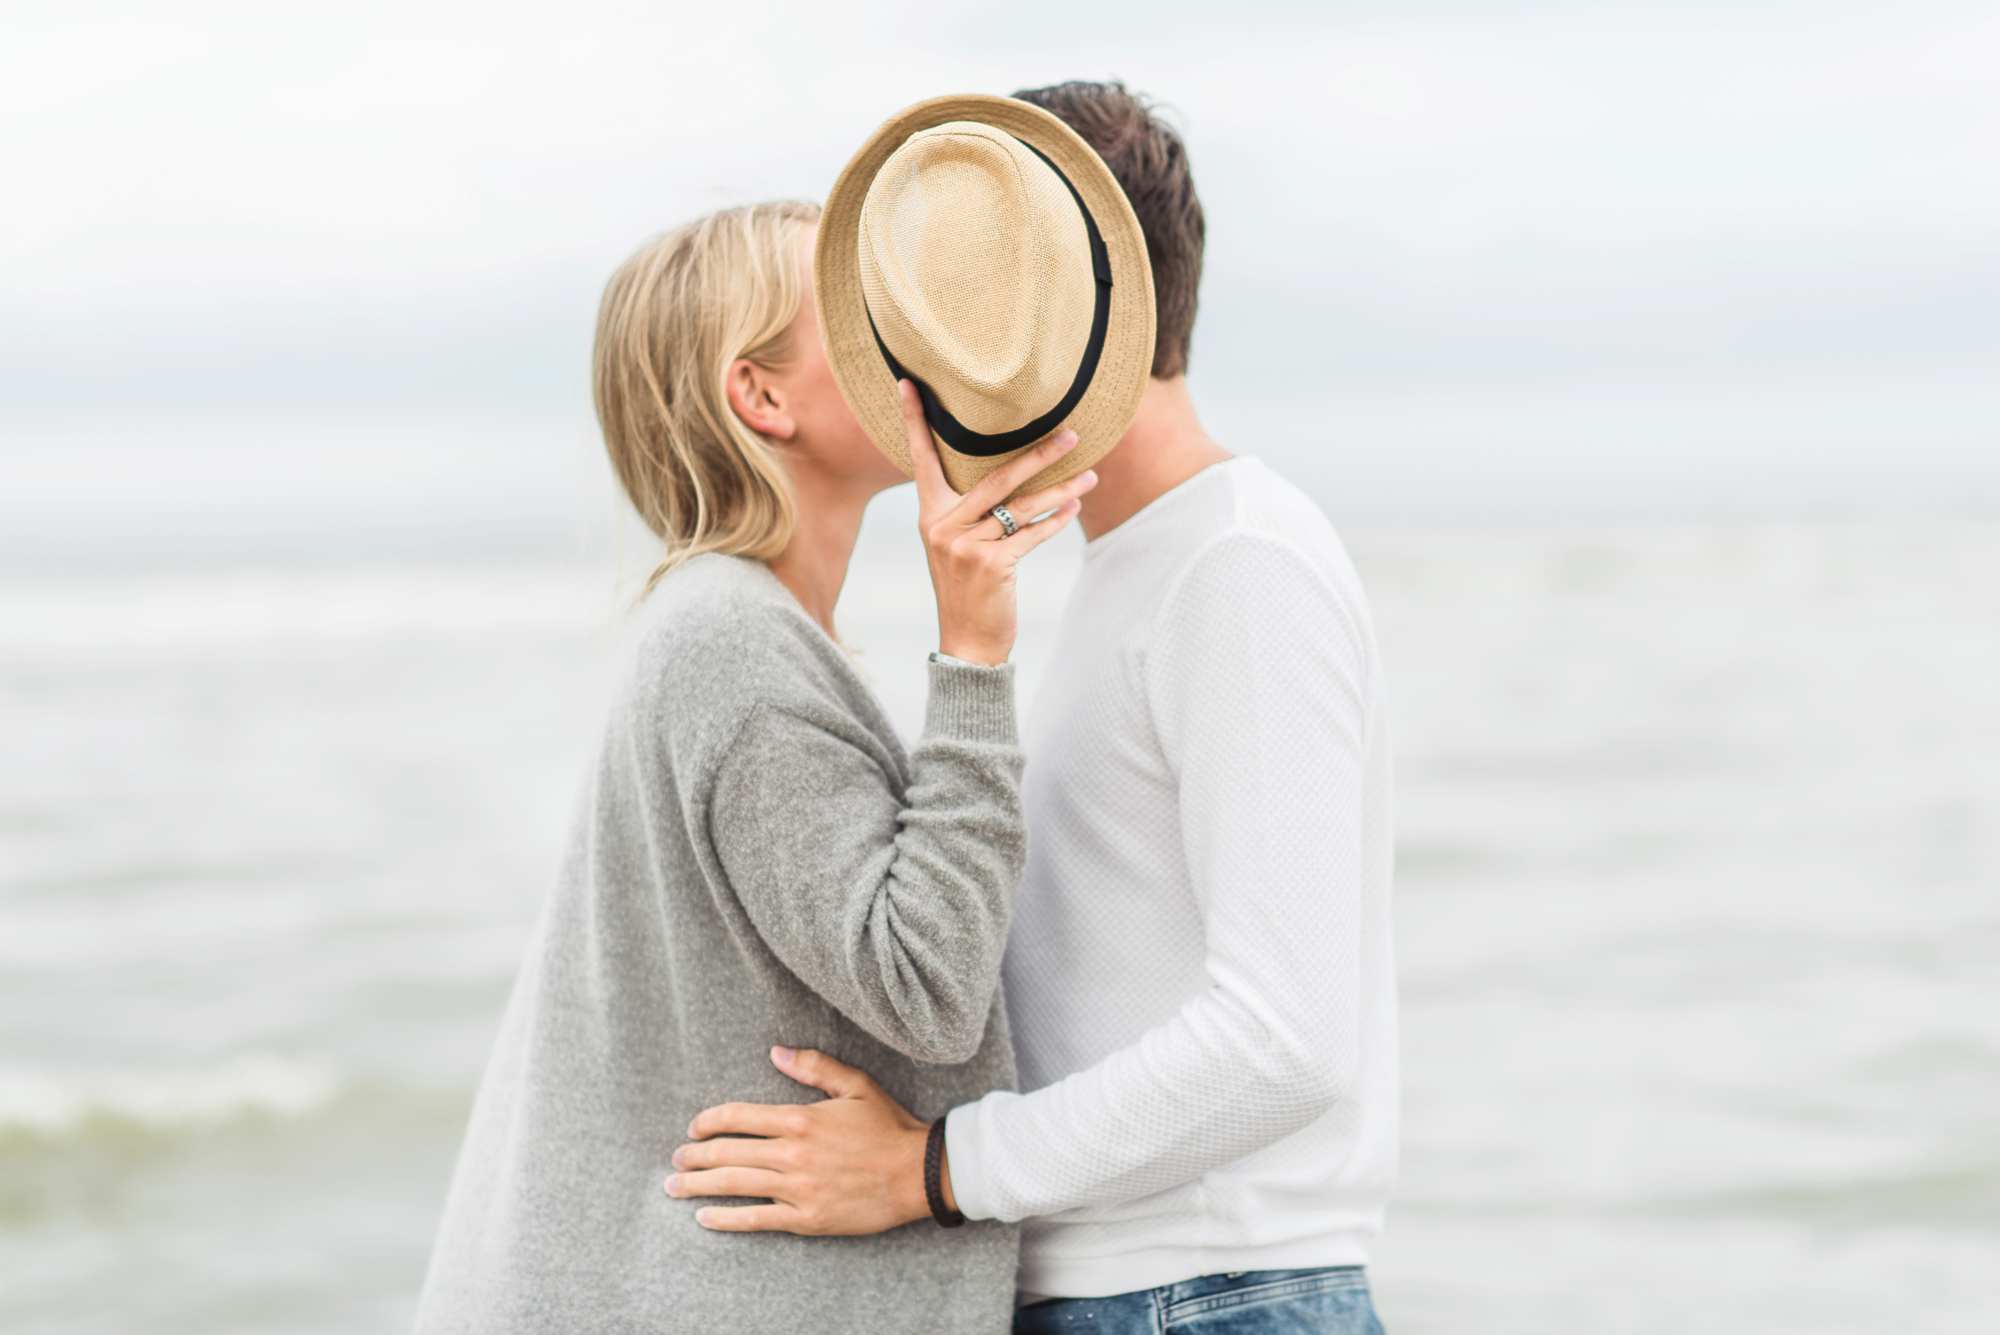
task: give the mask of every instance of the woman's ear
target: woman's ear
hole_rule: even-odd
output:
[[[796,422],[787,409],[784,391],[777,383],[769,370],[747,359],[737,359],[728,369],[725,386],[730,407],[741,421],[752,430],[770,439],[789,440],[796,434]]]

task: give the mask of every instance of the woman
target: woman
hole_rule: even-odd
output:
[[[817,208],[786,202],[722,211],[647,245],[613,276],[602,303],[594,359],[596,409],[623,489],[668,549],[649,586],[635,668],[616,700],[557,886],[538,923],[473,1112],[419,1309],[420,1332],[866,1330],[872,1333],[1003,1330],[1012,1304],[1016,1241],[1008,1228],[976,1224],[948,1234],[927,1222],[862,1240],[710,1232],[659,1186],[695,1112],[729,1097],[793,1103],[812,1096],[772,1069],[773,1043],[822,1049],[868,1069],[917,1117],[929,1119],[1014,1077],[996,978],[1024,850],[1013,705],[1014,563],[1070,522],[1090,473],[1021,499],[1016,512],[1050,516],[1007,537],[987,510],[1074,443],[1060,436],[1012,460],[961,499],[945,481],[913,391],[901,388],[940,623],[924,735],[909,754],[833,636],[832,617],[867,500],[905,478],[867,439],[836,389],[821,350],[807,269]],[[912,1122],[910,1181],[917,1182],[924,1127]]]

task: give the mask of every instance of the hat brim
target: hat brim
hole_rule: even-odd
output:
[[[1143,232],[1124,192],[1102,159],[1067,124],[1037,106],[1011,98],[966,94],[927,99],[891,117],[869,137],[838,176],[824,204],[815,245],[813,276],[822,345],[839,390],[872,442],[907,475],[913,473],[896,384],[872,332],[860,282],[858,240],[863,201],[879,168],[912,134],[950,121],[973,120],[1002,130],[1040,150],[1075,187],[1104,237],[1112,274],[1109,320],[1100,362],[1081,400],[1061,425],[1077,433],[1079,443],[1069,453],[1016,488],[1016,492],[1049,485],[1084,471],[1113,447],[1131,424],[1151,370],[1155,333],[1155,297]],[[959,453],[932,433],[948,481],[961,493],[1022,450],[984,457]]]

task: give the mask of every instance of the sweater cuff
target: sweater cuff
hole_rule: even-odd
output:
[[[1010,662],[991,667],[956,660],[946,660],[934,654],[928,663],[929,689],[924,732],[926,736],[1017,745],[1017,732],[1014,703],[1014,665]]]
[[[946,1165],[949,1173],[956,1209],[968,1219],[983,1220],[994,1218],[990,1187],[985,1172],[985,1162],[980,1141],[979,1103],[956,1106],[946,1115]]]

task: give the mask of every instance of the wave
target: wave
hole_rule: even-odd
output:
[[[49,1146],[98,1138],[173,1136],[259,1120],[295,1120],[311,1116],[330,1106],[347,1085],[337,1069],[321,1061],[251,1054],[203,1068],[139,1071],[111,1070],[55,1072],[0,1068],[0,1148]]]
[[[1892,1225],[1990,1232],[2000,1227],[2000,1160],[1973,1154],[1958,1158],[1941,1157],[1896,1170],[1862,1172],[1819,1180],[1802,1178],[1749,1181],[1709,1191],[1638,1191],[1615,1197],[1566,1196],[1545,1191],[1476,1198],[1405,1191],[1398,1196],[1397,1210],[1422,1215],[1501,1219],[1547,1218],[1715,1221],[1761,1219],[1795,1225],[1860,1228]]]
[[[422,565],[302,570],[289,568],[163,571],[137,577],[0,580],[0,621],[9,627],[9,647],[16,652],[136,650],[205,651],[242,649],[276,641],[379,640],[421,635],[612,632],[619,626],[628,601],[602,571],[574,565],[477,568]]]
[[[1712,1192],[1669,1196],[1636,1208],[1646,1213],[1698,1218],[1764,1216],[1804,1222],[1859,1225],[1892,1223],[1991,1228],[2000,1223],[2000,1159],[1969,1157],[1961,1160],[1917,1163],[1902,1171],[1862,1173],[1832,1180],[1777,1181],[1747,1184]]]

